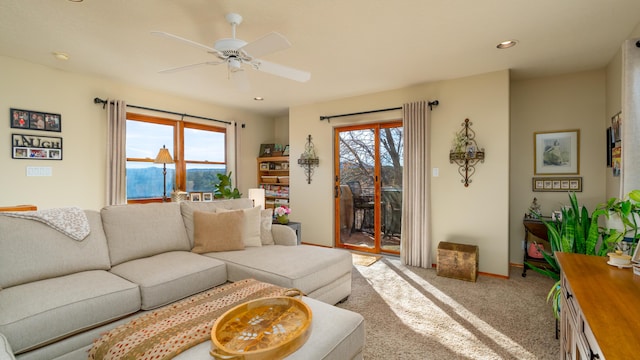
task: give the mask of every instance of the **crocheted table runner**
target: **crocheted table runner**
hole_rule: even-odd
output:
[[[277,296],[282,296],[287,289],[252,279],[246,279],[210,290],[148,313],[116,328],[104,334],[96,340],[89,352],[89,359],[136,359],[145,360],[170,359],[182,352],[198,344],[211,339],[211,329],[216,319],[230,309],[244,302],[264,297]]]

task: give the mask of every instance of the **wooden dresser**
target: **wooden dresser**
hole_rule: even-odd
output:
[[[640,357],[640,276],[634,275],[632,269],[618,269],[607,264],[608,257],[601,257],[578,254],[557,252],[555,255],[561,267],[562,298],[561,307],[561,337],[560,342],[562,359],[634,359]]]

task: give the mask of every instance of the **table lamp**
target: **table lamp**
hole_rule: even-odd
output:
[[[167,199],[166,194],[166,164],[173,164],[174,162],[168,150],[168,148],[167,150],[164,144],[163,146],[160,150],[154,162],[154,163],[159,164],[163,164],[163,176],[164,180],[163,185],[163,202],[166,202]]]

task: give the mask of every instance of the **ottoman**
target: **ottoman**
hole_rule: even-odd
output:
[[[336,307],[304,296],[304,302],[311,308],[313,315],[311,335],[304,345],[285,359],[290,360],[307,360],[311,359],[334,360],[362,359],[365,339],[364,319],[360,314]],[[209,353],[212,343],[209,341],[195,346],[173,358],[179,360],[211,359]]]

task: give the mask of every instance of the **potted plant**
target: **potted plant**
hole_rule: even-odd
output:
[[[291,209],[284,205],[282,205],[274,209],[274,214],[278,223],[285,225],[288,224],[289,220],[288,221],[288,216],[291,212]]]
[[[548,293],[547,301],[551,300],[555,316],[559,319],[560,303],[560,268],[554,255],[556,251],[604,256],[609,245],[601,244],[600,249],[595,249],[601,234],[597,225],[598,218],[606,212],[602,209],[597,209],[590,215],[586,207],[579,205],[575,193],[569,192],[570,206],[561,208],[562,215],[558,221],[545,221],[538,212],[533,214],[544,223],[548,231],[548,239],[551,246],[551,252],[542,251],[542,255],[550,266],[546,267],[540,267],[528,262],[524,264],[537,272],[557,280]],[[604,255],[599,254],[604,251]]]
[[[232,188],[232,182],[231,177],[232,173],[230,171],[228,175],[224,174],[217,174],[219,181],[217,184],[214,184],[215,192],[214,190],[215,198],[221,199],[219,198],[227,199],[240,198],[242,195],[237,188]]]
[[[628,251],[631,255],[637,245],[640,235],[639,231],[640,217],[640,190],[633,190],[624,199],[611,198],[605,203],[597,207],[605,210],[605,216],[606,216],[603,236],[609,242],[621,245],[619,250]]]
[[[554,255],[556,251],[576,253],[599,256],[605,256],[616,249],[624,238],[623,234],[633,232],[632,246],[637,244],[640,234],[638,234],[638,215],[640,211],[640,190],[634,190],[624,199],[611,198],[606,204],[600,204],[590,215],[585,206],[579,206],[575,193],[569,193],[571,207],[563,207],[561,211],[562,215],[560,220],[550,221],[544,220],[539,213],[535,212],[534,216],[541,220],[547,228],[549,241],[551,248],[551,253],[541,251],[545,259],[551,266],[547,268],[542,268],[530,263],[524,263],[535,271],[556,280],[547,297],[547,301],[551,300],[555,315],[558,319],[560,308],[560,268]],[[598,221],[601,216],[611,217],[610,213],[619,215],[624,226],[621,231],[606,227],[598,228]]]

